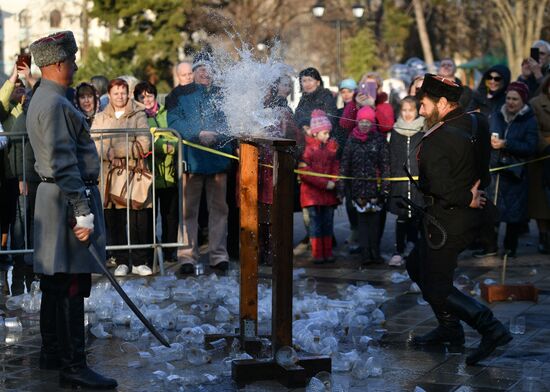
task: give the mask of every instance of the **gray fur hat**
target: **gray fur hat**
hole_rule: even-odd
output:
[[[76,53],[78,49],[73,33],[70,31],[61,31],[35,41],[30,45],[30,50],[35,62],[38,67],[44,67],[58,62],[62,62]]]

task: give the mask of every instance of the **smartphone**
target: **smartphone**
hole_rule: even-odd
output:
[[[22,67],[24,63],[25,64],[30,68],[31,64],[31,55],[29,54],[19,54],[17,58],[16,63],[18,67]]]
[[[366,82],[361,84],[359,90],[361,94],[366,95],[370,97],[375,99],[377,95],[377,83],[374,81],[368,81]]]
[[[494,138],[499,139],[499,133],[495,132],[493,132],[492,134],[491,132],[491,137]]]
[[[533,58],[538,64],[540,57],[540,49],[535,47],[530,49],[530,57]]]

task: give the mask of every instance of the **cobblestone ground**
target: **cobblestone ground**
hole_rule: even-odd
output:
[[[361,269],[358,257],[348,255],[344,240],[348,235],[345,212],[337,210],[335,232],[339,243],[337,264],[329,266],[313,266],[305,256],[295,258],[295,266],[305,268],[307,277],[315,277],[319,293],[337,298],[338,285],[363,282],[387,289],[390,299],[380,307],[385,312],[387,333],[382,340],[383,376],[356,381],[347,373],[334,373],[334,379],[349,387],[349,391],[414,391],[417,386],[429,392],[457,391],[546,391],[550,379],[550,257],[536,252],[536,228],[532,223],[530,233],[521,237],[517,259],[510,260],[507,275],[507,283],[533,282],[540,291],[539,302],[503,302],[490,305],[496,316],[505,323],[518,315],[526,316],[526,332],[522,335],[514,335],[514,340],[507,346],[497,349],[495,355],[476,366],[464,365],[465,356],[479,343],[479,334],[466,326],[466,346],[461,352],[450,352],[444,349],[420,350],[409,346],[407,342],[412,333],[421,334],[436,326],[436,322],[428,306],[418,303],[418,294],[408,293],[410,281],[394,284],[389,281],[389,275],[396,270],[383,265]],[[0,329],[0,391],[59,391],[56,372],[39,370],[38,365],[40,342],[38,316],[6,311],[2,299],[0,309],[8,316],[19,316],[23,324],[23,334],[11,335]],[[91,337],[88,342],[89,362],[97,370],[119,381],[118,391],[151,391],[160,389],[151,383],[152,373],[163,367],[154,365],[139,369],[128,368],[128,359],[120,349],[121,341],[117,339],[99,340]],[[482,281],[487,278],[500,280],[502,260],[498,257],[473,259],[468,250],[461,257],[457,274],[464,274],[474,281]],[[215,385],[198,385],[184,389],[194,391],[233,391],[238,389],[228,375]],[[245,391],[288,391],[285,387],[273,381],[267,381],[246,386]],[[394,220],[389,216],[382,249],[387,257],[391,256]],[[221,366],[220,360],[225,354],[221,353],[208,365],[189,369],[189,373],[200,374]],[[301,215],[295,215],[295,237],[296,243],[303,234]],[[262,278],[270,278],[271,269],[263,266],[260,273]],[[177,270],[177,265],[168,265],[169,269]],[[150,342],[139,342],[144,348]]]

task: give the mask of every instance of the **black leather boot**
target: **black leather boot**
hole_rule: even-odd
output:
[[[41,299],[40,318],[40,331],[42,339],[41,349],[39,363],[40,369],[47,370],[58,370],[60,365],[59,360],[59,350],[57,334],[57,304],[56,296],[47,291],[43,291]]]
[[[58,339],[60,347],[60,358],[61,362],[60,377],[60,386],[73,388],[80,387],[91,389],[114,389],[118,385],[116,380],[102,376],[89,368],[86,363],[85,343],[84,320],[84,298],[80,296],[68,297],[61,298],[58,302],[57,317],[58,315]]]
[[[462,346],[465,341],[463,328],[460,322],[460,319],[451,313],[443,306],[437,306],[430,304],[439,323],[439,325],[433,330],[422,336],[416,336],[410,341],[415,345],[442,345],[446,344],[454,346]]]
[[[447,298],[448,309],[459,318],[478,331],[482,336],[480,344],[476,350],[466,358],[466,365],[474,365],[480,361],[490,356],[498,346],[505,345],[513,339],[507,328],[498,320],[494,316],[491,310],[471,297],[454,288],[451,293]]]

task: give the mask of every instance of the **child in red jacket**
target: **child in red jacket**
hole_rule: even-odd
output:
[[[311,244],[313,263],[318,264],[335,262],[332,251],[333,241],[332,237],[334,208],[339,204],[336,194],[336,179],[301,174],[300,178],[301,182],[301,191],[300,200],[302,208],[307,208],[310,216],[310,223],[309,232]],[[306,138],[306,146],[299,166],[299,170],[334,175],[339,175],[339,164],[337,157],[338,144],[335,140],[329,139],[332,126],[324,111],[316,109],[311,113],[310,132],[311,136]]]

